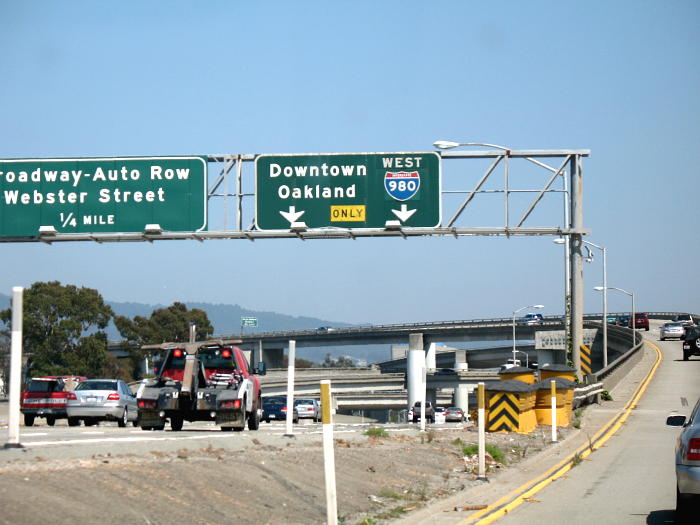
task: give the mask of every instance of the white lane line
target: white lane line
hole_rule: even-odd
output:
[[[115,438],[79,439],[56,441],[46,441],[28,442],[22,443],[26,447],[37,447],[57,445],[82,444],[91,444],[123,442],[137,442],[160,441],[194,440],[217,439],[230,439],[230,434],[226,433],[222,433],[223,435],[212,434],[200,436],[157,437],[137,437]]]

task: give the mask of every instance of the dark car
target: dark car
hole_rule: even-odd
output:
[[[629,326],[631,317],[628,315],[618,315],[615,324],[618,326]]]
[[[674,317],[673,321],[682,323],[683,326],[695,326],[695,320],[692,315],[688,314],[679,314],[675,316]]]
[[[634,329],[640,329],[642,328],[649,332],[649,319],[646,313],[640,312],[635,313],[634,322],[635,324]],[[631,319],[628,323],[628,327],[632,328],[632,322]]]
[[[684,335],[681,337],[682,341],[683,360],[688,361],[690,356],[695,355],[700,357],[700,327],[686,327]]]
[[[268,423],[272,420],[282,420],[286,421],[287,415],[287,401],[286,396],[277,396],[273,397],[267,398],[263,401],[263,411],[262,420]],[[297,409],[294,407],[293,418],[292,417],[293,423],[299,423],[299,415]]]

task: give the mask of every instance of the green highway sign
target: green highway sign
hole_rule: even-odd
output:
[[[439,155],[434,152],[401,152],[396,153],[302,154],[274,155],[260,155],[255,160],[256,198],[256,225],[259,230],[289,230],[294,223],[305,223],[307,228],[339,227],[344,228],[384,228],[389,220],[407,227],[437,227],[440,222],[440,196],[441,180]]]
[[[258,325],[258,319],[255,317],[241,317],[241,327],[257,327]]]
[[[144,232],[146,225],[159,225],[162,231],[201,231],[207,228],[207,158],[198,156],[180,157],[167,157],[84,158],[64,159],[0,159],[0,237],[18,237],[37,236],[42,226],[60,233]]]

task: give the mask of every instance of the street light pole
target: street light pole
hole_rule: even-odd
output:
[[[516,361],[516,341],[515,326],[515,322],[516,314],[526,309],[531,308],[535,308],[540,309],[545,307],[542,305],[528,305],[530,306],[525,306],[514,311],[513,310],[512,323],[512,335],[513,351],[512,349],[513,355],[513,365]]]
[[[584,245],[589,245],[602,251],[603,257],[603,325],[603,368],[607,367],[608,363],[608,350],[607,327],[607,292],[608,288],[607,283],[607,251],[605,247],[596,244],[589,241],[583,241]]]
[[[630,292],[620,288],[614,287],[610,287],[606,286],[602,286],[594,287],[595,291],[602,291],[606,292],[608,289],[612,290],[616,290],[631,296],[632,300],[632,315],[631,319],[632,329],[632,346],[633,348],[636,342],[635,336],[636,330],[636,300],[634,292]],[[605,320],[606,325],[608,320]],[[604,306],[607,307],[607,304]]]

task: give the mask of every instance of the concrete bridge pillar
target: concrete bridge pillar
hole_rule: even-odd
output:
[[[262,357],[261,361],[266,363],[267,368],[283,368],[283,362],[284,348],[262,348],[261,351]]]
[[[427,370],[436,370],[436,343],[431,343],[428,348],[426,355],[426,363],[425,365]]]
[[[469,390],[469,386],[465,384],[459,384],[455,389],[453,399],[454,406],[461,408],[467,415],[469,408],[468,404]]]
[[[423,334],[409,334],[409,346],[407,362],[407,386],[408,408],[412,407],[416,401],[423,401],[425,393],[423,382],[426,364],[426,354],[423,343]]]

